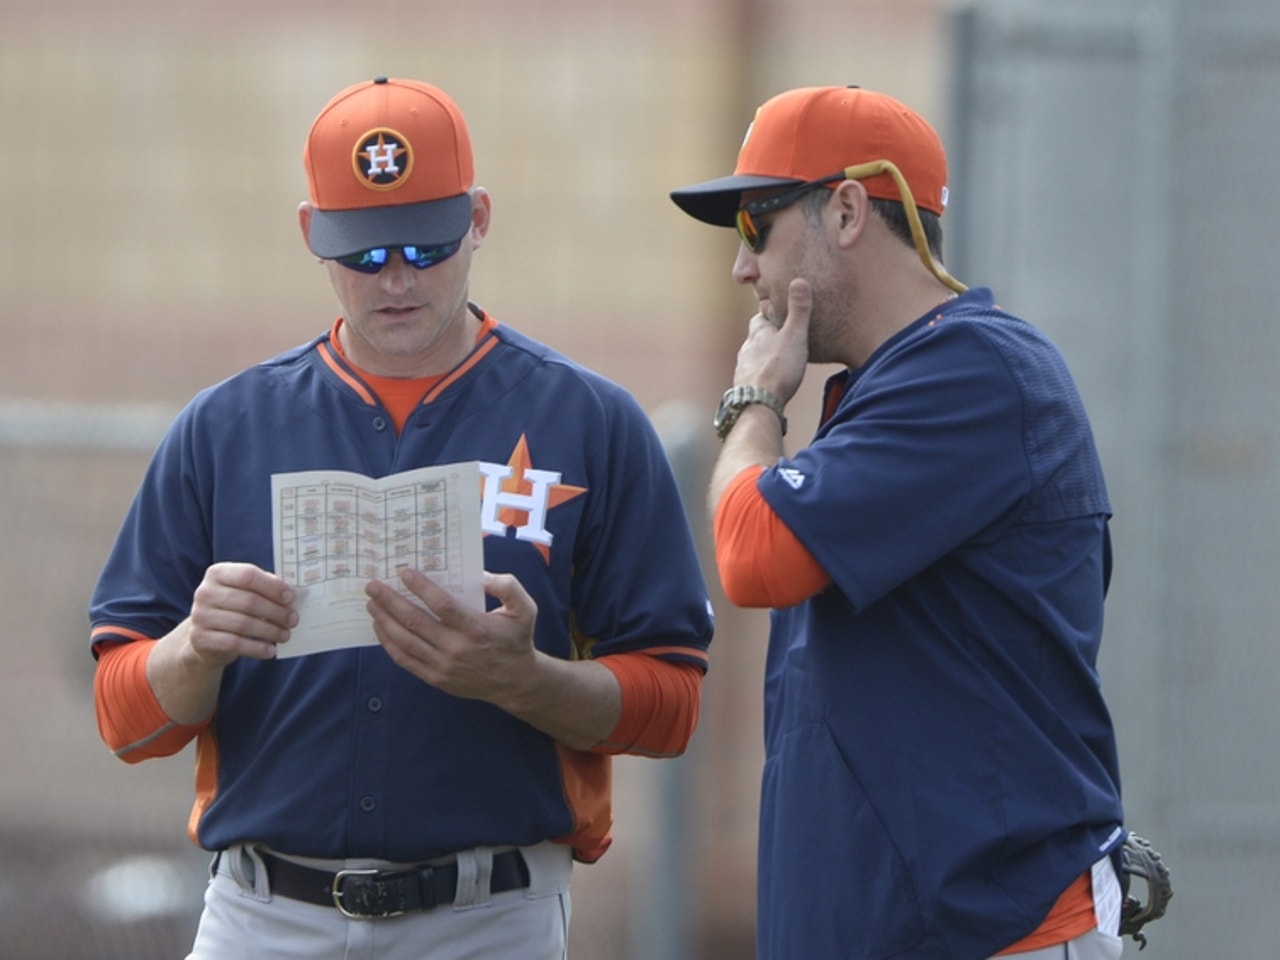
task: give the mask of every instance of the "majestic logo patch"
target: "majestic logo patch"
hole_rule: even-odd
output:
[[[509,528],[514,529],[516,539],[530,543],[536,547],[546,562],[550,564],[550,552],[553,536],[545,527],[548,510],[586,493],[586,488],[560,483],[561,473],[533,468],[526,437],[522,435],[507,464],[479,463],[482,479],[481,527],[484,534],[504,536]]]
[[[406,138],[390,128],[376,128],[366,133],[356,145],[352,156],[353,166],[360,181],[371,189],[382,191],[395,189],[407,179],[413,167],[413,152]]]
[[[806,476],[800,471],[794,468],[780,468],[778,472],[780,478],[795,490],[800,490],[806,480]]]

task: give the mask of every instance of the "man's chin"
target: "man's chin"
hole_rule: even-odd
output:
[[[766,298],[759,301],[758,304],[760,315],[772,326],[776,329],[781,329],[785,322],[785,311],[778,311],[774,309],[772,300]]]

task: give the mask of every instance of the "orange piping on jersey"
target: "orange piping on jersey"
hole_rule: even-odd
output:
[[[443,378],[443,374],[421,378],[404,379],[376,376],[363,371],[363,375],[371,388],[391,416],[398,434],[402,433],[405,423],[422,401],[423,396]]]
[[[484,314],[475,342],[477,346],[459,366],[445,374],[405,381],[375,376],[354,366],[343,351],[338,331],[342,324],[342,317],[335,321],[328,344],[320,343],[318,348],[325,363],[369,405],[384,405],[391,414],[399,433],[415,406],[433,401],[450,385],[471,369],[497,345],[498,341],[489,335],[499,326],[496,321]],[[397,387],[403,388],[404,383],[420,384],[423,392],[406,404],[403,396],[397,396]],[[338,362],[335,353],[355,369],[364,380],[354,375]]]
[[[378,406],[378,400],[362,382],[347,371],[339,364],[326,343],[320,343],[317,348],[322,358],[332,371],[358,394],[365,403],[371,406]]]
[[[612,823],[611,788],[612,775],[611,756],[581,752],[557,742],[556,747],[560,762],[565,800],[573,817],[573,833],[558,840],[573,847],[575,860],[585,863],[593,863],[604,854],[612,843],[611,831]]]
[[[663,647],[648,647],[636,652],[650,657],[660,658],[666,656],[671,656],[697,660],[703,667],[704,671],[709,661],[709,657],[706,651],[684,646],[667,646]],[[618,656],[622,654],[614,654],[611,656]]]
[[[721,583],[727,597],[737,606],[783,608],[796,605],[814,595],[831,583],[830,576],[772,509],[759,491],[757,481],[765,468],[756,466],[744,469],[729,482],[716,507],[714,521],[715,556]]]
[[[195,786],[195,800],[189,818],[187,829],[188,836],[196,845],[200,845],[198,830],[200,820],[217,796],[217,777],[219,754],[217,740],[213,729],[211,724],[199,734],[196,745]]]
[[[450,385],[470,370],[493,349],[497,346],[498,340],[491,335],[498,325],[496,321],[486,315],[482,319],[480,330],[476,341],[479,346],[458,366],[427,392],[422,401],[424,404],[432,402]]]
[[[1028,936],[999,952],[996,956],[1032,951],[1065,943],[1085,933],[1097,925],[1090,872],[1086,871],[1064,891],[1040,926]]]
[[[111,625],[101,625],[91,630],[91,641],[94,657],[100,657],[103,651],[112,644],[120,640],[139,641],[151,641],[152,638],[133,630]]]

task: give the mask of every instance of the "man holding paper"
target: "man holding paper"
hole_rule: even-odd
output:
[[[474,180],[470,140],[462,115],[448,95],[426,83],[380,78],[339,92],[318,115],[303,151],[311,198],[298,209],[302,236],[329,276],[343,314],[323,336],[200,393],[180,415],[157,450],[90,603],[98,725],[107,744],[128,763],[175,753],[196,739],[196,798],[188,833],[216,857],[192,957],[559,958],[566,953],[571,861],[593,863],[611,844],[610,754],[672,756],[683,751],[693,730],[712,627],[705,586],[669,464],[644,413],[624,390],[500,323],[468,299],[471,261],[490,228],[490,197]],[[293,533],[322,582],[368,568],[388,573],[362,582],[365,625],[350,640],[299,656],[283,656],[294,640],[305,650],[311,588],[275,573],[281,510],[291,505],[307,529]],[[454,463],[480,505],[478,516],[444,497],[416,499],[398,534],[386,537],[376,508],[358,515],[332,495],[298,496],[292,478],[341,473],[378,480]],[[463,563],[470,537],[482,538],[484,611],[450,588],[446,567]]]

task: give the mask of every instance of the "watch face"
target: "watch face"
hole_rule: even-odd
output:
[[[713,424],[718,436],[723,439],[731,427],[736,416],[736,409],[733,405],[736,389],[728,390],[721,400],[714,419]]]
[[[722,422],[729,412],[735,400],[737,400],[737,388],[733,388],[726,392],[722,397],[718,407],[715,420],[718,423]]]

